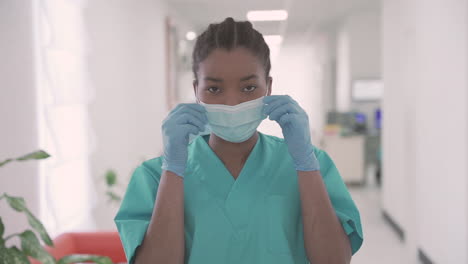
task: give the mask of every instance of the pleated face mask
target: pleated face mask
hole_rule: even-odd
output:
[[[237,143],[246,141],[252,136],[260,124],[267,116],[262,112],[264,105],[263,101],[264,95],[262,97],[233,106],[218,104],[206,104],[200,101],[200,105],[204,106],[207,111],[208,125],[208,129],[221,138],[227,141]]]

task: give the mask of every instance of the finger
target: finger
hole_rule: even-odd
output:
[[[265,104],[269,104],[275,101],[280,100],[295,101],[291,96],[287,95],[272,95],[270,96],[265,96],[263,100],[263,101]]]
[[[180,113],[189,112],[194,112],[202,114],[207,112],[206,111],[206,110],[202,105],[194,103],[182,103],[184,104],[180,104],[168,115],[170,116],[175,115]]]
[[[291,102],[295,105],[299,107],[300,107],[299,103],[291,97],[289,97],[289,101]]]
[[[196,135],[200,132],[199,128],[191,124],[184,124],[180,126],[180,129],[185,132],[187,136],[191,134]]]
[[[272,104],[277,101],[282,99],[284,97],[282,96],[275,95],[273,96],[265,96],[263,99],[263,103],[265,107]]]
[[[171,119],[174,113],[178,111],[182,106],[182,104],[179,104],[169,112],[165,118],[164,117],[163,123],[165,123]]]
[[[293,122],[293,120],[297,118],[297,114],[286,114],[282,116],[279,119],[278,123],[279,123],[283,126],[285,125]]]
[[[186,107],[196,111],[200,113],[206,113],[206,111],[205,107],[197,103],[188,103],[190,104],[186,104]]]
[[[180,115],[186,114],[191,115],[196,117],[203,122],[208,122],[207,112],[200,113],[200,112],[195,111],[191,110],[193,109],[187,108],[179,111]]]
[[[302,112],[305,113],[304,109],[300,106],[298,102],[288,95],[283,95],[280,100],[279,98],[270,104],[272,106],[266,105],[264,108],[264,113],[268,115],[269,114],[271,113],[273,109],[279,107],[279,105],[283,105],[283,104],[284,102],[287,102],[294,106],[294,107],[298,113]],[[281,103],[277,102],[279,101],[283,103]]]
[[[288,103],[277,108],[271,112],[270,116],[270,120],[279,120],[281,116],[285,115],[286,114],[293,114],[298,113],[297,111],[291,103]]]
[[[192,108],[188,107],[184,107],[182,108],[181,108],[170,117],[180,116],[186,114],[192,115],[195,116],[203,122],[208,122],[208,119],[205,111],[201,113],[197,111],[194,111]]]
[[[192,111],[189,109],[182,110],[182,109],[178,113],[166,118],[163,123],[163,129],[166,129],[174,125],[187,124],[187,123],[196,125],[198,127],[202,127],[202,130],[205,130],[205,126],[208,122],[208,117],[207,119],[206,113],[202,114]]]
[[[273,102],[282,98],[286,97],[286,95],[272,95],[268,96],[265,96],[263,100],[263,101],[265,104],[269,104]]]
[[[182,107],[183,107],[183,104],[179,104],[169,112],[168,116],[169,116],[175,112]]]
[[[289,103],[289,100],[285,97],[281,97],[271,102],[267,105],[265,105],[263,111],[266,115],[270,115],[272,111],[281,106]]]
[[[194,115],[188,114],[189,113],[184,113],[176,119],[176,124],[180,125],[187,124],[191,124],[197,126],[200,130],[204,130],[205,124],[207,124]]]

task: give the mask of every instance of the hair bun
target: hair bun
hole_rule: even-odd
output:
[[[225,17],[224,23],[228,23],[233,24],[235,23],[235,20],[231,17],[227,17],[226,19]]]

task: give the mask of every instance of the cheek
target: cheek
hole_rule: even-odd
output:
[[[266,96],[269,90],[269,89],[267,85],[263,85],[261,86],[257,89],[257,93],[261,96]]]
[[[204,103],[211,104],[218,103],[213,99],[217,98],[210,93],[210,92],[203,88],[203,86],[198,86],[195,90],[195,98]]]

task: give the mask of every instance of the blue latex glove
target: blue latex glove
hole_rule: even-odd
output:
[[[188,156],[188,147],[190,134],[195,135],[204,130],[208,121],[205,108],[199,104],[191,103],[189,104],[180,104],[172,110],[163,122],[162,131],[164,150],[162,169],[174,172],[174,173],[183,178],[186,167]]]
[[[320,169],[319,163],[313,151],[313,146],[311,141],[308,116],[305,111],[301,108],[297,102],[287,95],[273,95],[271,96],[266,96],[263,101],[266,104],[263,110],[265,115],[269,115],[269,119],[277,121],[282,129],[284,138],[294,162],[296,170],[301,171],[315,171]]]

